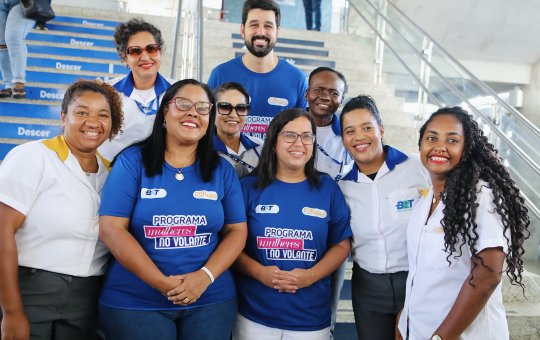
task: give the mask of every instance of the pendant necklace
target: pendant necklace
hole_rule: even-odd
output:
[[[184,180],[185,176],[182,172],[183,172],[184,168],[188,166],[188,164],[192,163],[193,161],[190,159],[183,167],[179,168],[175,168],[177,171],[174,176],[177,181],[181,181]]]

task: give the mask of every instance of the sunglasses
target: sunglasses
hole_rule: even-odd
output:
[[[250,104],[238,104],[234,107],[231,103],[223,102],[218,102],[217,105],[218,113],[222,115],[229,115],[232,111],[234,109],[237,115],[240,116],[247,116],[249,113],[250,108]]]
[[[197,112],[202,115],[208,115],[212,108],[213,104],[208,102],[201,101],[194,103],[190,99],[182,97],[174,97],[167,103],[170,104],[174,102],[177,109],[181,111],[189,111],[194,105]]]
[[[139,56],[145,51],[149,54],[148,55],[153,57],[158,55],[157,54],[161,51],[161,46],[158,44],[150,44],[144,47],[136,46],[131,46],[126,49],[126,54],[134,57],[138,57]]]

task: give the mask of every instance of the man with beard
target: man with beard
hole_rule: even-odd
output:
[[[276,56],[274,50],[279,30],[280,16],[280,8],[274,0],[248,0],[244,2],[240,32],[245,41],[246,50],[245,54],[219,65],[212,71],[207,84],[214,89],[223,83],[233,81],[242,84],[251,95],[251,112],[242,131],[258,138],[264,138],[269,124],[273,117],[278,113],[288,108],[305,108],[307,104],[304,98],[307,88],[307,79],[303,72],[285,60]]]

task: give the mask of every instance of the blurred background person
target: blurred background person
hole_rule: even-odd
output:
[[[315,170],[314,146],[316,126],[309,114],[301,109],[287,109],[276,116],[270,124],[258,167],[251,175],[243,177],[241,181],[245,199],[248,222],[248,239],[246,248],[235,263],[239,300],[239,312],[233,332],[233,339],[246,340],[256,339],[264,335],[264,339],[302,339],[327,340],[330,336],[331,312],[331,275],[343,262],[349,253],[351,232],[349,222],[349,211],[339,188],[332,178]]]
[[[321,31],[321,0],[303,0],[306,22],[306,30],[312,30]]]
[[[429,172],[433,186],[418,203],[410,220],[407,231],[407,242],[410,272],[407,282],[405,305],[399,321],[399,333],[411,339],[509,339],[509,334],[502,294],[502,274],[506,273],[511,283],[524,287],[522,283],[524,241],[530,234],[528,229],[530,222],[524,200],[510,175],[498,156],[497,152],[473,118],[464,110],[459,107],[438,109],[421,128],[419,141],[420,159]]]
[[[423,192],[429,185],[429,178],[418,158],[406,154],[384,143],[384,127],[375,102],[370,96],[360,95],[347,102],[342,111],[341,118],[343,143],[354,160],[353,168],[340,179],[339,183],[351,212],[353,271],[351,286],[352,290],[352,302],[356,328],[359,339],[395,339],[396,318],[403,305],[405,297],[405,286],[408,268],[406,237],[406,228],[413,208]]]
[[[247,232],[243,198],[238,178],[232,166],[215,152],[212,145],[215,119],[214,97],[209,87],[195,80],[188,79],[177,82],[167,90],[156,116],[151,135],[141,142],[119,154],[104,188],[100,213],[100,236],[114,256],[108,272],[100,299],[100,323],[107,339],[186,339],[229,340],[236,313],[236,292],[232,276],[228,269],[244,247]]]
[[[151,132],[156,113],[165,92],[172,84],[159,73],[162,57],[162,51],[164,43],[160,30],[155,26],[140,19],[134,18],[117,26],[114,33],[114,38],[117,50],[121,60],[130,71],[129,75],[118,77],[109,82],[116,90],[121,93],[125,117],[122,132],[112,140],[103,144],[99,150],[102,155],[109,160],[113,160],[120,151],[133,143],[145,139]]]
[[[23,11],[19,0],[5,0],[0,5],[0,69],[4,83],[4,89],[0,91],[0,98],[7,98],[12,97],[16,99],[21,99],[26,97],[25,84],[26,79],[27,49],[25,41],[26,36],[35,24],[35,21],[24,17]]]
[[[245,124],[250,108],[250,99],[249,95],[245,89],[240,83],[231,82],[220,85],[214,92],[216,99],[216,135],[214,135],[214,147],[217,152],[234,166],[239,178],[252,171],[257,166],[262,148],[263,141],[255,137],[249,136],[241,132]]]
[[[0,302],[3,314],[1,334],[4,339],[88,339],[94,327],[97,314],[97,303],[106,263],[109,257],[106,247],[98,238],[98,210],[100,202],[100,193],[108,173],[108,163],[95,151],[105,140],[113,137],[120,130],[122,121],[121,101],[117,92],[109,85],[96,81],[78,81],[67,89],[62,104],[61,114],[63,133],[52,139],[32,141],[14,148],[6,157],[0,167],[0,278]]]

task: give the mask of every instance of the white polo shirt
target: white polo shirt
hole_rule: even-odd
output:
[[[107,162],[98,157],[99,169],[93,184],[87,177],[76,158],[70,151],[62,136],[58,136],[53,139],[34,141],[18,146],[9,152],[0,167],[0,201],[25,215],[25,220],[15,235],[18,253],[18,265],[59,273],[83,277],[102,275],[105,271],[105,265],[108,259],[108,251],[103,243],[98,239],[99,233],[98,213],[101,189],[108,174]]]
[[[348,169],[352,166],[353,160],[344,147],[342,141],[340,129],[341,130],[339,118],[334,114],[330,125],[325,127],[317,127],[317,145],[315,145],[316,155],[316,169],[321,172],[327,173],[335,180],[339,180],[340,176],[339,176],[343,169]]]
[[[215,133],[213,142],[214,148],[218,153],[222,157],[234,166],[237,173],[240,177],[252,171],[258,164],[263,145],[263,141],[261,139],[247,135],[243,133],[240,134],[240,145],[238,153],[230,148],[218,137],[217,133]]]
[[[112,140],[106,140],[99,148],[100,154],[111,162],[120,151],[134,143],[142,140],[149,136],[152,130],[157,110],[166,91],[171,86],[171,82],[163,77],[158,73],[154,87],[149,90],[142,91],[135,89],[132,77],[132,72],[127,75],[115,78],[107,82],[114,87],[122,97],[122,107],[124,114],[124,118],[121,130]]]
[[[406,229],[412,209],[421,195],[422,190],[427,191],[430,181],[427,173],[418,158],[408,156],[396,149],[385,145],[386,159],[373,180],[361,173],[355,163],[350,172],[341,179],[338,183],[345,197],[351,211],[351,227],[353,231],[352,247],[353,259],[360,267],[369,272],[377,274],[398,272],[408,270],[406,235]]]
[[[408,227],[407,241],[409,254],[409,273],[407,281],[405,303],[399,324],[400,334],[407,334],[407,318],[409,325],[409,339],[429,339],[445,318],[453,305],[463,284],[471,272],[471,254],[467,245],[462,247],[463,254],[455,260],[452,254],[450,265],[446,259],[448,255],[444,250],[444,231],[441,224],[443,217],[444,204],[441,200],[431,217],[427,220],[434,192],[430,190],[426,197],[420,200],[411,217]],[[475,340],[508,339],[509,335],[500,283],[492,294],[487,303],[473,322],[458,339]],[[479,239],[475,249],[479,252],[486,248],[501,247],[506,254],[507,243],[503,235],[503,225],[493,203],[493,195],[486,182],[480,181],[477,187],[480,191],[477,195],[478,206],[476,220]]]

